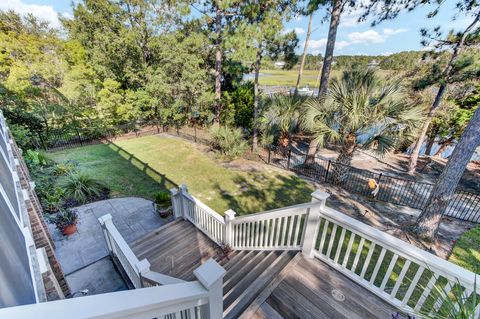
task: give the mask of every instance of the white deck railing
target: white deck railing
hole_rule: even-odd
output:
[[[460,288],[463,292],[467,300],[472,300],[474,294],[480,295],[480,285],[474,286],[476,274],[427,252],[386,233],[367,225],[325,205],[329,193],[317,191],[312,194],[312,202],[235,218],[235,213],[231,210],[227,211],[224,218],[189,194],[183,186],[179,191],[172,191],[176,217],[182,217],[190,221],[216,242],[228,245],[234,249],[251,250],[301,250],[305,256],[320,259],[389,303],[404,311],[419,313],[430,312],[431,318],[444,304],[445,298],[450,290]],[[480,312],[480,304],[476,310]],[[480,283],[480,277],[475,282]]]
[[[209,312],[209,307],[212,302],[212,296],[209,290],[199,281],[194,281],[169,285],[109,293],[29,305],[0,309],[0,318],[30,319],[34,318],[38,319],[57,318],[82,319],[90,318],[101,319],[150,319],[154,318],[163,319],[175,319],[222,318],[222,312],[212,317]]]
[[[301,250],[305,230],[306,222],[310,209],[318,209],[318,203],[307,203],[251,215],[243,216],[231,220],[233,232],[231,243],[232,248],[246,250]]]

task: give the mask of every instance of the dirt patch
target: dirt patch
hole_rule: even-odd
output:
[[[415,220],[420,212],[419,210],[374,200],[369,200],[364,197],[349,193],[341,188],[333,186],[327,186],[317,184],[316,187],[330,193],[331,197],[327,201],[327,205],[358,220],[416,246],[422,249],[430,252],[444,259],[448,258],[452,250],[456,240],[466,231],[474,227],[477,224],[446,217],[444,217],[440,226],[436,242],[427,242],[417,238],[406,230]]]

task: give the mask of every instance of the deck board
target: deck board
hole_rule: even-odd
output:
[[[141,239],[131,248],[139,260],[145,258],[151,263],[151,270],[164,274],[185,280],[194,280],[193,270],[197,268],[210,258],[219,259],[222,255],[221,250],[218,245],[211,240],[199,230],[189,222],[183,221],[173,223],[171,228],[167,227],[158,232],[154,232],[148,235],[150,238]]]
[[[302,257],[298,263],[285,277],[279,285],[274,290],[266,302],[285,318],[347,318],[351,319],[368,318],[391,318],[391,315],[397,312],[395,308],[382,300],[375,295],[319,260],[310,260]],[[332,297],[332,289],[340,290],[345,296],[345,301],[339,301]]]

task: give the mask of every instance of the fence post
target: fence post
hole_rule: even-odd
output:
[[[291,153],[291,149],[289,149],[288,154],[287,165],[287,169],[291,168],[290,167]]]
[[[197,134],[196,125],[194,125],[194,141],[196,144],[197,140]]]
[[[209,260],[193,271],[195,276],[205,288],[208,292],[208,304],[202,307],[202,318],[219,319],[223,318],[223,278],[226,272],[220,265],[211,258]]]
[[[327,170],[326,171],[325,178],[325,182],[329,181],[328,180],[329,171],[331,166],[331,160],[328,160]]]
[[[325,207],[326,199],[331,195],[327,193],[320,190],[317,190],[311,194],[312,198],[312,203],[320,202],[321,204],[319,206],[311,207],[307,216],[302,248],[302,253],[305,257],[309,258],[313,258],[313,252],[315,247],[320,221],[321,208]]]
[[[271,146],[267,147],[268,151],[268,164],[272,163],[271,162],[271,147],[269,147]]]
[[[233,246],[233,238],[234,238],[232,221],[234,220],[236,213],[236,212],[231,209],[230,209],[226,211],[225,211],[224,215],[225,223],[225,244],[226,244],[231,247]]]

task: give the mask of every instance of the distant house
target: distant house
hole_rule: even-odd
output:
[[[278,61],[274,63],[275,68],[282,69],[285,67],[285,62],[283,61]]]
[[[375,69],[379,66],[379,62],[375,59],[373,60],[372,60],[369,62],[367,67],[369,68],[367,69]]]

